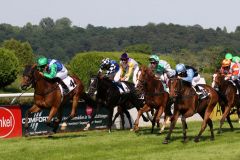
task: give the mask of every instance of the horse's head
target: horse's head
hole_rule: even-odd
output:
[[[34,81],[34,72],[36,69],[36,65],[29,65],[25,66],[25,68],[23,72],[21,84],[19,85],[21,85],[21,89],[24,90],[25,90],[31,85],[33,85]]]
[[[213,74],[212,88],[216,88],[214,89],[219,88],[220,85],[221,87],[221,84],[224,80],[224,76],[219,72],[217,72]]]
[[[152,71],[148,67],[144,66],[142,66],[138,72],[137,75],[137,82],[136,87],[139,88],[137,87],[142,87],[149,79],[150,78],[154,78],[154,75]]]
[[[94,96],[96,91],[97,91],[98,83],[98,77],[96,76],[91,76],[89,84],[88,94],[92,97]]]
[[[182,86],[182,84],[181,79],[180,79],[176,77],[171,77],[173,78],[170,78],[168,82],[169,90],[169,95],[171,98],[175,98],[179,96],[181,92]]]

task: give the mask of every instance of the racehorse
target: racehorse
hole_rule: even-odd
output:
[[[22,90],[26,90],[30,85],[34,88],[34,103],[32,107],[26,111],[25,117],[26,119],[25,126],[26,132],[25,132],[27,137],[29,135],[28,126],[28,118],[30,114],[31,113],[38,112],[44,108],[46,108],[50,109],[50,112],[48,117],[46,123],[48,126],[53,127],[53,132],[50,132],[51,134],[56,132],[60,123],[62,119],[62,111],[63,109],[61,104],[63,104],[67,99],[68,98],[72,98],[73,100],[72,105],[72,109],[71,113],[67,119],[66,121],[69,120],[75,116],[78,101],[80,97],[84,97],[85,93],[83,84],[80,79],[75,76],[71,76],[75,83],[70,82],[77,86],[69,93],[65,96],[62,96],[61,91],[58,85],[55,80],[51,80],[46,78],[41,75],[37,68],[36,64],[32,65],[27,65],[24,70],[21,84],[21,88]],[[55,120],[51,125],[51,120],[57,113],[57,120]]]
[[[170,78],[169,83],[170,94],[170,98],[173,98],[174,102],[174,108],[173,115],[171,119],[171,123],[169,131],[163,143],[164,144],[168,144],[170,139],[171,134],[174,128],[178,118],[180,115],[185,119],[192,116],[196,113],[199,113],[203,120],[199,134],[195,137],[194,142],[199,142],[200,141],[200,137],[204,131],[206,127],[207,123],[210,128],[211,134],[211,140],[214,140],[214,136],[212,120],[210,119],[210,115],[212,112],[218,101],[218,95],[216,91],[211,87],[210,86],[201,84],[200,86],[204,88],[209,94],[206,98],[202,99],[199,99],[199,98],[192,86],[189,82],[184,81],[180,78],[174,77],[175,78]],[[185,123],[183,123],[183,141],[185,142],[187,141],[186,128]]]
[[[129,109],[129,106],[136,107],[138,110],[143,105],[141,101],[139,101],[135,91],[134,84],[126,81],[120,83],[124,83],[128,88],[130,92],[124,93],[120,93],[118,86],[117,88],[119,82],[114,82],[108,78],[100,75],[95,76],[97,77],[92,77],[91,80],[90,84],[89,91],[88,93],[92,96],[93,96],[95,91],[97,92],[96,95],[97,111],[94,112],[90,120],[84,130],[87,130],[90,126],[90,125],[99,109],[103,106],[104,106],[109,110],[108,121],[108,126],[109,132],[111,132],[111,128],[113,121],[112,123],[113,110],[115,106],[119,106],[122,109],[126,111]],[[131,123],[130,115],[128,117],[130,125]],[[122,118],[122,122],[124,123],[124,118]]]
[[[148,67],[144,66],[142,66],[139,71],[137,81],[137,90],[142,93],[144,94],[145,103],[143,107],[138,111],[138,115],[135,121],[134,126],[134,130],[137,131],[139,130],[139,126],[138,128],[140,116],[145,112],[147,112],[154,108],[156,109],[152,122],[152,128],[151,133],[153,133],[154,127],[156,121],[158,123],[163,112],[166,114],[166,108],[169,101],[169,95],[165,90],[164,92],[164,87],[161,81],[157,79],[156,79],[154,74]],[[164,124],[160,132],[161,133],[164,129],[166,121],[164,121]]]
[[[216,89],[219,95],[219,104],[223,113],[222,117],[220,121],[220,126],[218,132],[219,133],[223,132],[222,131],[222,126],[226,118],[227,118],[227,120],[231,129],[232,130],[233,130],[233,126],[230,117],[230,111],[235,105],[237,108],[238,117],[240,117],[240,105],[239,92],[237,95],[237,88],[232,81],[225,80],[225,76],[220,73],[221,72],[216,72],[213,76],[213,80],[212,87]]]

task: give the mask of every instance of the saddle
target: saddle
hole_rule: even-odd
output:
[[[204,98],[208,97],[209,94],[206,89],[205,89],[201,86],[199,85],[197,85],[194,87],[193,88],[195,91],[199,98],[200,99],[204,99]]]
[[[114,84],[119,90],[120,94],[123,94],[130,93],[130,90],[128,86],[123,82],[114,82]]]

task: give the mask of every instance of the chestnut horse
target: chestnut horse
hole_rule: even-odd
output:
[[[25,126],[26,132],[26,136],[30,135],[29,134],[28,127],[28,118],[30,113],[38,112],[44,108],[46,108],[50,109],[50,112],[46,122],[48,126],[53,127],[53,132],[50,133],[56,133],[56,132],[60,123],[62,119],[62,111],[63,109],[61,104],[65,102],[67,98],[71,98],[73,99],[72,108],[71,114],[69,116],[66,121],[69,120],[75,116],[77,105],[79,98],[85,94],[83,84],[80,79],[76,77],[72,77],[76,85],[76,87],[69,93],[65,96],[63,97],[61,93],[60,89],[58,85],[55,81],[48,79],[42,76],[37,69],[36,65],[34,64],[33,66],[29,65],[25,67],[21,84],[21,88],[22,90],[26,90],[30,85],[34,88],[34,103],[32,107],[26,111],[25,117],[26,119]],[[51,120],[57,113],[57,120],[55,120],[53,124],[51,124]]]
[[[169,101],[169,95],[168,93],[164,91],[164,88],[162,82],[156,78],[154,74],[151,69],[145,66],[142,66],[139,71],[137,81],[137,90],[138,90],[144,94],[145,103],[143,107],[138,111],[138,115],[135,121],[134,126],[134,130],[137,131],[139,130],[139,120],[141,116],[144,112],[147,112],[155,108],[156,110],[152,122],[152,128],[151,133],[153,133],[154,127],[156,122],[158,123],[163,112],[167,113],[166,112],[166,108],[167,104]],[[164,128],[164,127],[160,130],[160,134]],[[165,120],[164,125],[165,127],[165,124]]]
[[[227,118],[227,120],[231,129],[232,130],[233,130],[233,126],[230,117],[230,112],[231,110],[235,105],[237,108],[238,117],[240,114],[240,98],[238,93],[237,95],[237,88],[234,84],[234,82],[223,79],[226,77],[223,75],[219,72],[218,72],[213,75],[213,80],[212,87],[215,88],[218,92],[220,98],[219,99],[219,103],[221,107],[223,113],[222,117],[220,121],[220,126],[218,132],[219,133],[223,132],[222,131],[222,126],[226,118]]]
[[[186,82],[181,79],[177,78],[171,78],[169,81],[170,97],[174,99],[174,111],[173,116],[171,119],[171,123],[169,131],[163,143],[164,144],[168,144],[171,136],[171,134],[174,128],[178,118],[180,115],[185,119],[192,116],[196,113],[199,113],[203,120],[199,134],[195,137],[194,141],[199,142],[201,136],[205,129],[207,124],[210,128],[211,134],[211,140],[214,140],[213,124],[211,118],[210,120],[210,115],[212,112],[218,101],[218,95],[216,91],[211,87],[210,86],[201,84],[200,86],[204,88],[209,94],[206,98],[202,99],[199,99],[199,98],[192,86],[189,82]],[[185,124],[183,122],[183,141],[185,142],[187,141],[186,128]]]

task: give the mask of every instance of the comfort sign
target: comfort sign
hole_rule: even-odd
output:
[[[21,115],[21,110],[19,106],[0,106],[0,138],[8,138],[13,137],[22,136],[22,132]]]

